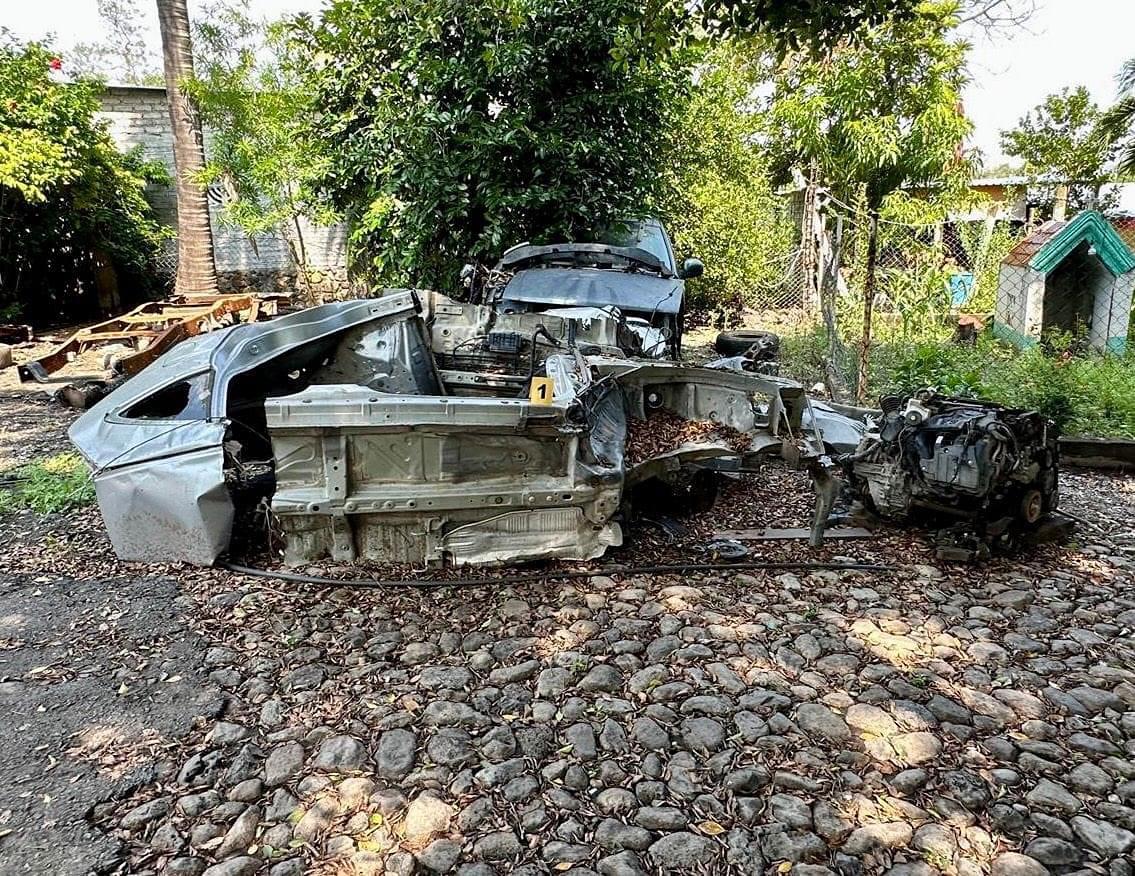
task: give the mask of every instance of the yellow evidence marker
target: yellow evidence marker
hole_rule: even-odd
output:
[[[531,404],[540,405],[549,405],[553,403],[554,389],[554,382],[551,378],[545,377],[533,377],[531,382],[529,399]]]

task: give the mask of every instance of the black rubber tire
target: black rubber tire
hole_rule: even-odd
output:
[[[748,351],[754,343],[763,342],[768,343],[774,351],[774,357],[779,352],[780,342],[779,336],[771,332],[752,329],[739,329],[731,331],[718,333],[715,343],[715,351],[724,356],[732,356],[741,355]]]

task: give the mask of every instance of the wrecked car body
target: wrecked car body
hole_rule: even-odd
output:
[[[121,559],[211,564],[229,545],[235,511],[232,494],[233,468],[272,456],[264,434],[263,398],[274,392],[287,392],[290,384],[299,388],[332,342],[357,325],[373,321],[380,329],[399,324],[417,311],[412,294],[406,293],[386,298],[320,306],[268,322],[244,324],[199,335],[182,342],[98,402],[69,428],[69,438],[91,466],[98,501],[114,550]],[[234,450],[244,451],[243,460],[234,456]]]
[[[938,533],[939,555],[947,559],[969,559],[987,556],[993,546],[1009,544],[1020,531],[1036,528],[1059,505],[1057,435],[1054,423],[1035,411],[1013,409],[981,400],[947,397],[928,389],[908,397],[884,397],[882,415],[864,435],[856,451],[838,458],[852,495],[872,513],[886,520],[903,521],[918,517],[952,523]]]
[[[482,318],[496,320],[495,330],[486,335],[489,349],[501,350],[522,341],[508,335],[508,328],[519,316],[539,313],[548,320],[567,319],[570,331],[579,333],[568,340],[592,352],[602,350],[631,357],[678,361],[681,356],[684,309],[685,280],[700,276],[704,267],[698,259],[688,259],[679,267],[667,231],[657,219],[649,219],[626,223],[624,228],[601,235],[599,242],[580,242],[538,246],[519,244],[506,252],[482,284],[470,288],[470,300],[491,308]],[[829,454],[853,451],[864,433],[864,424],[844,415],[819,400],[807,400],[802,422],[806,432],[820,435]],[[753,332],[754,343],[743,354],[711,361],[703,367],[775,378],[779,373],[779,339],[769,332]],[[475,273],[470,265],[470,280]]]
[[[685,287],[685,280],[702,275],[703,267],[698,259],[688,259],[679,267],[668,235],[658,219],[628,222],[599,236],[595,242],[568,242],[549,245],[520,244],[507,250],[482,283],[472,284],[476,271],[467,265],[471,301],[491,305],[499,316],[533,313],[561,314],[566,310],[586,310],[615,319],[625,340],[622,346],[628,356],[676,360],[680,357]]]
[[[779,454],[804,465],[821,458],[822,446],[802,426],[807,403],[802,387],[790,381],[627,358],[622,319],[599,307],[504,313],[487,304],[461,303],[437,294],[394,291],[376,299],[323,305],[263,323],[237,326],[186,341],[103,399],[72,426],[70,438],[93,467],[97,496],[115,551],[123,560],[212,562],[227,549],[237,510],[256,500],[268,507],[291,564],[327,557],[434,565],[484,563],[550,558],[589,559],[622,542],[621,519],[637,486],[683,479],[692,470],[746,470],[765,454]],[[627,445],[633,424],[664,414],[709,427],[645,454]]]

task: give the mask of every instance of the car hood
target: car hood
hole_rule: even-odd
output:
[[[532,304],[559,306],[616,307],[625,312],[676,314],[680,311],[684,292],[682,280],[643,273],[587,268],[540,268],[519,271],[510,280],[503,291],[501,309],[506,312],[510,309],[528,310]]]

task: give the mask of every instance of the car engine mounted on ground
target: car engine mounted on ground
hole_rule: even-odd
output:
[[[622,540],[621,524],[639,488],[670,484],[687,491],[693,471],[752,470],[762,455],[775,454],[815,470],[826,483],[822,441],[802,426],[808,401],[801,386],[791,381],[627,357],[642,348],[640,335],[627,339],[621,314],[597,307],[505,313],[487,304],[460,303],[439,294],[392,291],[376,299],[327,304],[261,323],[224,329],[185,341],[111,393],[71,426],[70,437],[92,466],[99,504],[117,555],[131,560],[211,563],[228,548],[238,510],[266,503],[284,540],[285,561],[296,563],[325,558],[440,565],[551,558],[592,559]],[[675,418],[691,428],[671,429]]]
[[[1037,412],[1011,409],[987,402],[943,396],[927,390],[905,398],[891,396],[882,400],[883,414],[876,427],[864,435],[856,451],[838,458],[852,493],[870,511],[888,520],[904,520],[920,515],[957,521],[939,532],[939,556],[952,560],[987,556],[992,547],[1011,545],[1020,534],[1038,529],[1058,504],[1057,434],[1053,423]]]

